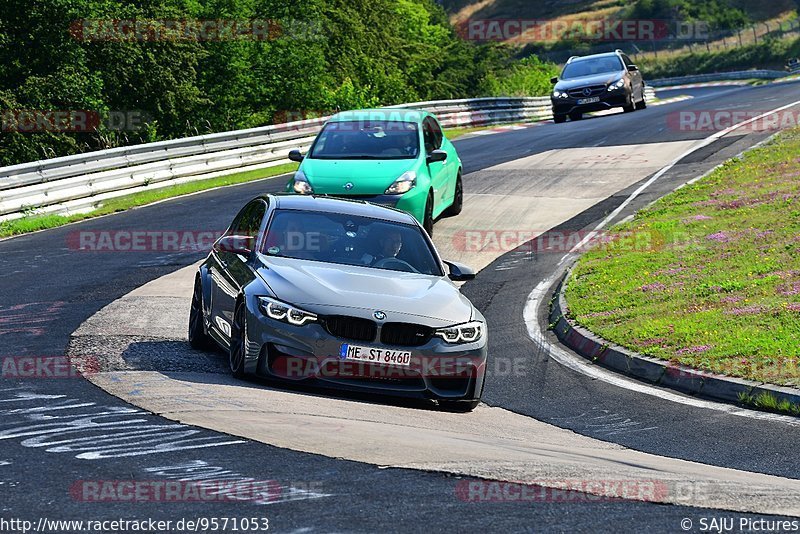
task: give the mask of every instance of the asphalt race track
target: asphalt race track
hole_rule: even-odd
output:
[[[444,257],[470,260],[482,273],[462,288],[490,321],[490,357],[503,365],[490,370],[483,405],[470,415],[444,414],[421,405],[399,404],[228,379],[224,355],[192,353],[179,338],[189,300],[181,298],[180,270],[201,260],[203,252],[90,252],[74,250],[76,232],[129,230],[222,231],[244,202],[258,192],[282,189],[280,178],[201,193],[94,220],[0,242],[0,357],[90,355],[100,361],[102,371],[90,379],[1,379],[0,390],[0,480],[3,517],[94,520],[268,517],[271,531],[311,532],[399,530],[458,531],[465,527],[536,531],[646,528],[661,532],[681,532],[681,520],[723,515],[746,519],[745,510],[800,516],[796,448],[800,435],[797,421],[691,401],[681,402],[596,380],[560,365],[528,337],[522,313],[532,288],[555,272],[564,251],[534,253],[487,245],[469,249],[461,239],[467,229],[483,236],[499,230],[591,230],[653,173],[714,132],[679,129],[677,113],[722,110],[765,112],[800,100],[800,84],[788,83],[756,87],[727,87],[677,91],[695,98],[642,111],[464,138],[455,143],[464,162],[466,202],[462,216],[437,222],[433,236]],[[566,470],[584,462],[564,463],[572,445],[613,462],[594,475],[649,469],[651,479],[669,482],[686,465],[690,476],[729,476],[730,485],[719,495],[702,484],[692,486],[685,505],[598,498],[578,493],[518,502],[471,502],[463,489],[471,477],[524,481],[581,478],[587,472]],[[281,489],[269,502],[86,502],[86,481],[178,480],[202,476],[209,480],[275,480]],[[742,129],[684,159],[620,212],[618,220],[772,134]],[[450,431],[453,442],[426,466],[423,454],[385,430],[406,425],[411,438],[424,426],[433,441]],[[498,437],[518,440],[513,454],[482,435],[487,429]],[[174,387],[158,376],[182,382],[181,397],[160,396]],[[534,470],[514,454],[543,454]],[[253,399],[272,398],[274,405],[259,404],[268,415],[253,412]],[[764,496],[762,488],[774,483],[784,496]],[[571,436],[562,447],[544,434]],[[467,460],[447,467],[450,452]],[[741,470],[771,476],[741,478]],[[312,418],[309,405],[326,413]],[[464,436],[474,440],[474,459]],[[363,419],[377,426],[358,426]]]

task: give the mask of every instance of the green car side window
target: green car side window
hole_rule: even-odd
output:
[[[429,119],[425,119],[423,123],[423,138],[426,152],[429,153],[437,148],[435,136]]]

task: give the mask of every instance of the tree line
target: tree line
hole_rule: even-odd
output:
[[[166,0],[5,0],[0,16],[0,166],[98,149],[265,125],[293,118],[312,117],[331,111],[427,100],[504,95],[543,95],[550,91],[549,77],[556,73],[556,66],[534,58],[518,59],[513,50],[500,44],[469,42],[458,35],[441,7],[432,0]]]

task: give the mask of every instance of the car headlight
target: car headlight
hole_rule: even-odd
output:
[[[556,98],[568,98],[568,93],[564,91],[554,90],[553,93],[553,97]]]
[[[416,184],[416,180],[417,174],[413,171],[407,171],[398,178],[386,189],[385,194],[390,195],[404,194],[412,189]]]
[[[293,306],[268,297],[258,297],[259,310],[268,317],[280,321],[297,326],[301,326],[307,323],[317,321],[317,315],[300,309]]]
[[[435,335],[440,337],[448,343],[456,344],[461,343],[471,343],[479,340],[483,337],[484,324],[478,321],[474,321],[450,327],[435,330]]]
[[[620,89],[624,87],[625,85],[625,79],[621,79],[616,82],[608,86],[608,91],[612,91]]]
[[[295,173],[293,178],[294,182],[293,187],[294,192],[301,194],[312,194],[314,191],[307,178],[303,171],[299,170]]]

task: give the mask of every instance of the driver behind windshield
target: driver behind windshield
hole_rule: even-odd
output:
[[[389,230],[381,235],[379,239],[380,250],[373,263],[373,264],[383,259],[390,258],[396,258],[402,248],[403,245],[401,232],[397,230]]]

